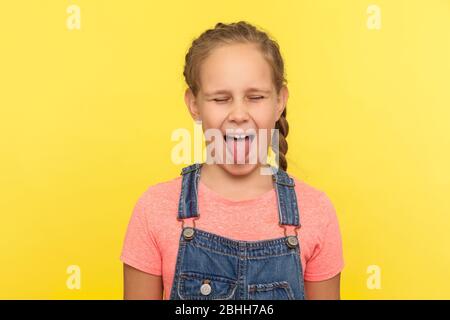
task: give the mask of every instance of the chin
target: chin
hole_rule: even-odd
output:
[[[219,164],[219,166],[229,173],[229,174],[237,176],[244,176],[249,174],[260,167],[259,166],[256,162],[255,164]]]

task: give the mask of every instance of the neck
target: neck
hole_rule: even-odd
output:
[[[255,166],[253,170],[247,174],[243,175],[234,175],[230,173],[224,168],[216,164],[208,164],[204,163],[201,170],[200,178],[201,182],[211,189],[221,194],[229,197],[243,199],[260,195],[272,189],[273,189],[272,175],[262,175],[260,172],[261,164]]]

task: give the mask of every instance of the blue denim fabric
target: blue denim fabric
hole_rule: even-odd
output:
[[[258,241],[244,241],[231,239],[196,228],[187,227],[183,225],[180,237],[174,278],[169,299],[181,300],[284,300],[305,299],[303,273],[300,257],[300,244],[297,236],[288,236]],[[300,228],[300,220],[293,180],[284,170],[271,167],[273,171],[272,175],[277,196],[280,227],[292,225]],[[199,218],[198,203],[198,185],[202,163],[196,163],[182,169],[182,184],[179,203],[178,219]],[[299,243],[288,243],[289,238],[295,238]],[[191,235],[187,237],[184,231],[190,229]]]

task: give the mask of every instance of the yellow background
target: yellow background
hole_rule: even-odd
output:
[[[178,176],[181,166],[171,163],[171,133],[182,126],[192,131],[193,125],[183,101],[184,84],[182,74],[184,55],[192,39],[217,22],[248,21],[266,29],[278,40],[285,58],[290,92],[288,107],[289,132],[288,172],[327,193],[336,207],[343,237],[346,267],[342,275],[342,299],[450,298],[450,80],[450,0],[318,1],[170,1],[32,0],[26,1],[2,1],[0,13],[0,168],[0,213],[0,298],[53,299],[122,299],[122,266],[119,257],[125,231],[134,203],[148,186]],[[66,25],[67,6],[77,4],[81,10],[81,30],[69,30]],[[66,285],[68,265],[78,265],[81,269],[81,290],[69,290]],[[367,6],[377,4],[381,10],[381,30],[367,29]],[[370,264],[381,267],[381,289],[369,289],[366,284]]]

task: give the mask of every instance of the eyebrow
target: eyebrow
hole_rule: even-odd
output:
[[[246,93],[255,92],[259,92],[267,94],[268,94],[272,91],[270,89],[258,88],[251,87],[244,91],[248,92]],[[204,95],[206,96],[210,96],[222,94],[228,94],[231,92],[228,90],[218,90],[210,92],[205,92]]]

